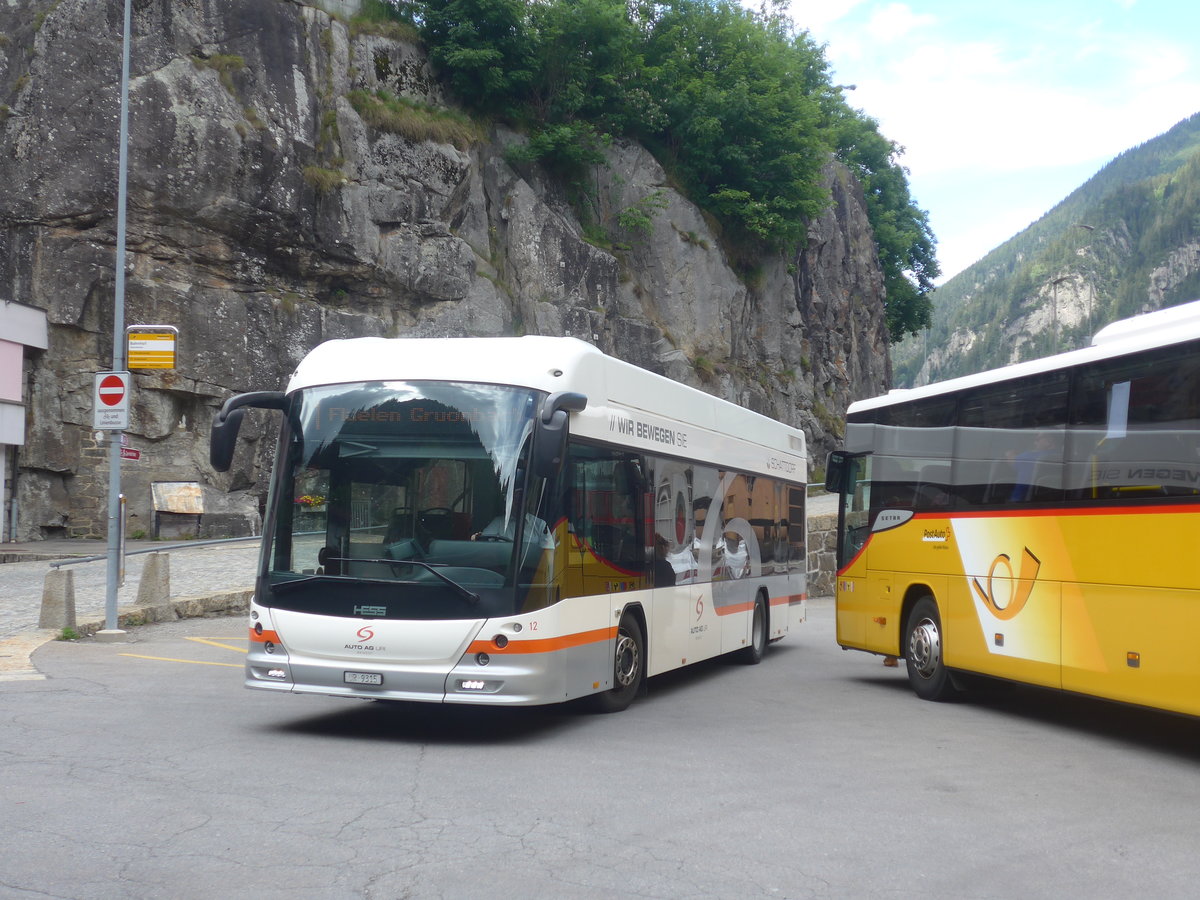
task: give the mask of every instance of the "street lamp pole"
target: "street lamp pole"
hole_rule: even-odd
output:
[[[128,123],[131,15],[131,0],[124,0],[121,82],[120,88],[119,161],[117,209],[113,339],[113,372],[124,371],[126,366],[125,319],[125,281]],[[121,431],[109,431],[109,477],[107,539],[107,568],[105,614],[105,629],[96,635],[111,640],[122,640],[125,633],[118,628],[117,604],[119,587],[122,521],[121,484]]]

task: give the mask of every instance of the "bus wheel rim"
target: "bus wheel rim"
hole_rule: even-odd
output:
[[[616,651],[615,678],[622,687],[627,687],[635,682],[640,664],[639,654],[637,644],[629,635],[622,631],[619,636]]]
[[[930,618],[922,619],[913,630],[909,642],[909,658],[917,674],[924,678],[931,678],[935,673],[940,663],[940,637],[937,626]]]

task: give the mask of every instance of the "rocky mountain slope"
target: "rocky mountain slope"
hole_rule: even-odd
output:
[[[833,202],[795,253],[764,258],[750,277],[734,275],[706,218],[673,188],[659,164],[638,146],[615,144],[595,174],[594,206],[605,229],[586,233],[572,205],[552,180],[506,162],[506,148],[522,136],[457,115],[417,45],[352,28],[344,18],[297,0],[135,0],[132,31],[126,322],[178,327],[179,364],[173,372],[136,372],[129,440],[143,458],[121,468],[134,530],[150,530],[153,482],[200,482],[209,508],[225,510],[224,529],[255,528],[269,465],[273,420],[255,412],[231,473],[216,474],[207,462],[208,427],[216,407],[234,391],[280,388],[304,352],[325,339],[360,335],[411,336],[562,334],[581,337],[616,355],[806,429],[816,460],[837,436],[846,403],[890,386],[882,281],[860,190],[846,170],[832,164],[825,170]],[[47,310],[51,347],[26,360],[27,440],[17,456],[18,538],[101,535],[104,531],[107,456],[92,431],[92,374],[111,367],[122,0],[9,1],[0,14],[0,297]],[[370,96],[404,99],[418,130],[369,114]]]
[[[906,340],[894,348],[897,385],[923,384],[1087,345],[1096,330],[1114,320],[1196,299],[1200,294],[1200,148],[1200,117],[1197,113],[1156,138],[1121,154],[1036,222],[935,291],[933,325],[926,336]]]

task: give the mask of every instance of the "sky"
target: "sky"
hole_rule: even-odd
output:
[[[906,149],[898,161],[909,170],[909,189],[917,206],[928,212],[944,281],[1033,223],[1120,153],[1153,138],[1200,109],[1200,3],[1189,0],[791,0],[791,19],[824,47],[835,84],[847,85],[846,102],[877,120],[882,134]]]

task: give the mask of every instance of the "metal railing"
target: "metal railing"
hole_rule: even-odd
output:
[[[124,555],[129,556],[148,553],[215,545],[256,541],[261,541],[263,537],[259,536],[191,541],[173,544],[166,544],[126,551]],[[75,557],[51,561],[49,564],[51,568],[60,568],[65,566],[108,559],[107,554],[84,557]]]

